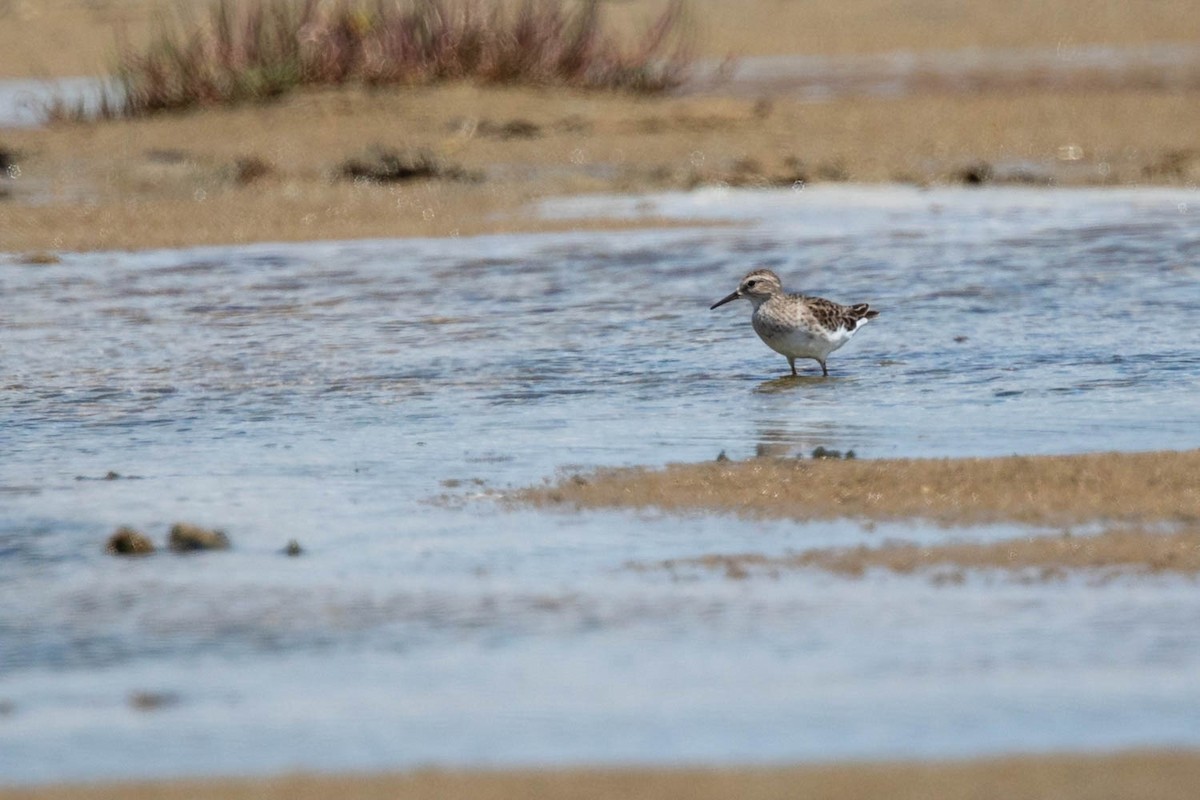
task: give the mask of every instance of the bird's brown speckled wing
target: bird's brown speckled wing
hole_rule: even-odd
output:
[[[863,319],[871,319],[878,315],[878,311],[870,309],[868,304],[864,303],[851,306],[844,306],[823,298],[807,296],[803,298],[809,311],[820,326],[831,332],[844,328],[850,331],[854,331]]]

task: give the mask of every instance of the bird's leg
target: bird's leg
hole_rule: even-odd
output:
[[[821,367],[822,367],[823,377],[828,377],[829,373],[825,361],[820,359],[817,359]]]
[[[787,359],[791,368],[791,372],[794,377],[798,375],[795,365],[795,358],[788,356]]]

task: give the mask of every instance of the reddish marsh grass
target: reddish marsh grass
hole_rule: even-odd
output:
[[[511,10],[495,0],[373,0],[216,0],[203,20],[185,16],[170,22],[163,20],[151,42],[141,49],[121,40],[111,85],[93,111],[57,99],[46,109],[48,119],[119,118],[197,107],[267,100],[304,85],[411,85],[470,79],[485,84],[555,85],[652,93],[672,88],[682,81],[689,66],[682,1],[673,0],[630,46],[605,29],[597,0],[526,0]]]

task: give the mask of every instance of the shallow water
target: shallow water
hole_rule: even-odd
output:
[[[700,68],[688,90],[732,91],[757,96],[786,96],[816,102],[857,95],[899,97],[925,92],[972,93],[983,91],[1137,89],[1153,88],[1179,91],[1195,88],[1200,81],[1200,46],[1162,42],[1149,46],[1063,45],[1053,48],[989,49],[969,48],[959,50],[918,52],[898,51],[874,54],[829,56],[783,55],[740,58],[731,66]]]
[[[855,450],[860,457],[1200,447],[1200,338],[1191,322],[1200,301],[1200,196],[1190,191],[922,190],[832,187],[773,193],[714,191],[646,198],[590,198],[547,206],[547,215],[652,213],[723,222],[683,230],[311,244],[75,255],[47,267],[0,262],[0,360],[0,779],[8,783],[103,777],[473,765],[900,757],[1199,743],[1200,593],[1190,579],[1077,579],[1033,584],[987,575],[940,587],[920,577],[847,579],[810,572],[747,581],[626,570],[626,563],[722,552],[780,553],[824,545],[1014,535],[1014,528],[949,531],[923,526],[808,525],[621,513],[553,514],[505,510],[477,493],[543,479],[563,467],[803,453],[817,446]],[[832,379],[780,380],[788,365],[753,337],[746,303],[707,311],[752,266],[773,267],[793,289],[875,304],[884,313],[830,360]],[[227,528],[232,552],[126,561],[102,555],[103,538],[118,524],[135,524],[161,541],[178,518]],[[130,696],[161,692],[161,708],[142,710]],[[277,552],[293,537],[308,551],[294,560]]]
[[[32,79],[0,79],[0,129],[36,127],[44,123],[46,107],[56,99],[61,100],[66,107],[78,107],[93,112],[99,108],[106,84],[102,79],[86,77],[71,77],[44,80]]]

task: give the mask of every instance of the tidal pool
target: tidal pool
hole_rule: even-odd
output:
[[[1012,535],[1016,528],[947,531],[920,525],[797,524],[618,513],[556,514],[504,510],[486,490],[537,482],[561,468],[806,453],[819,446],[876,456],[952,456],[1200,446],[1200,339],[1193,322],[1200,300],[1200,196],[1194,190],[986,190],[826,187],[784,192],[711,191],[643,198],[586,198],[547,205],[547,215],[656,213],[698,221],[694,229],[302,244],[126,253],[67,254],[53,266],[0,260],[0,782],[313,770],[574,763],[677,763],[932,756],[1199,743],[1200,590],[1187,578],[1069,579],[1032,585],[982,574],[955,586],[880,574],[853,581],[812,571],[750,582],[636,572],[627,563],[723,552],[778,553],[834,544]],[[754,266],[776,269],[790,288],[876,306],[883,314],[830,359],[831,379],[782,380],[788,365],[753,336],[746,303],[709,311]],[[231,552],[123,560],[102,554],[104,538],[120,523],[138,526],[162,544],[175,519],[225,527]],[[297,559],[278,553],[294,537],[307,551]]]

